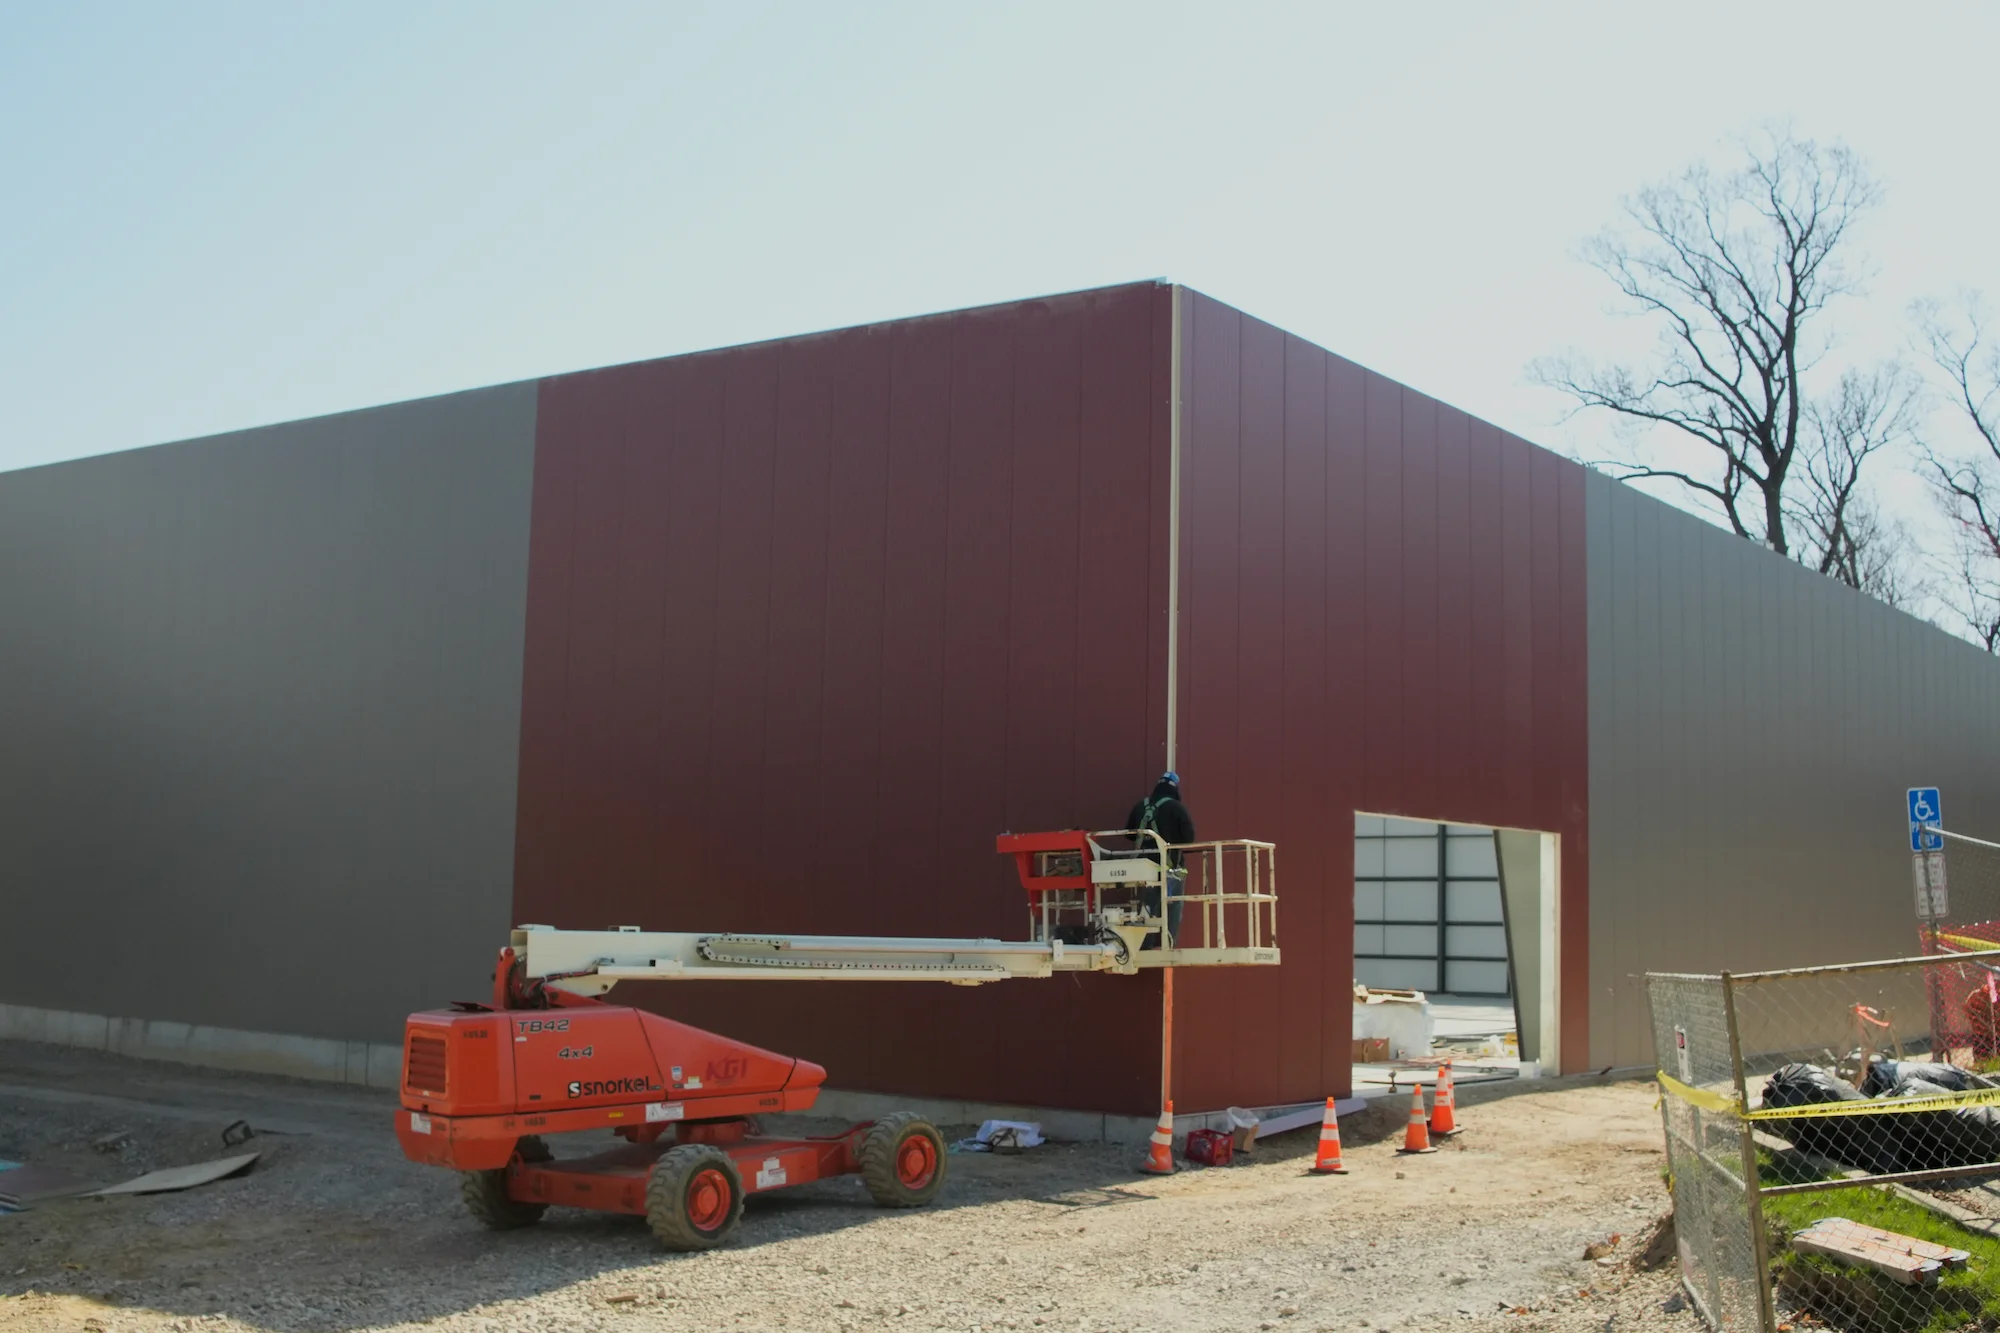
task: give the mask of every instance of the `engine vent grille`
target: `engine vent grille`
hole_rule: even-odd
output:
[[[417,1034],[412,1034],[407,1042],[405,1090],[441,1094],[446,1092],[447,1058],[445,1041],[437,1037]]]

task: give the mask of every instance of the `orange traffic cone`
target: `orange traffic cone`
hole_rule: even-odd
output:
[[[1397,1152],[1409,1155],[1433,1153],[1438,1150],[1430,1144],[1428,1132],[1423,1090],[1420,1083],[1412,1086],[1413,1098],[1411,1114],[1406,1133],[1405,1145]]]
[[[1342,1159],[1342,1151],[1337,1122],[1334,1098],[1328,1096],[1323,1117],[1316,1162],[1312,1170],[1321,1174],[1347,1174]]]
[[[1448,1137],[1459,1132],[1455,1122],[1455,1095],[1451,1064],[1447,1059],[1440,1067],[1435,1092],[1432,1112],[1428,1125],[1429,1135],[1435,1137]]]
[[[1172,1115],[1172,1103],[1169,1099],[1165,1104],[1158,1125],[1150,1138],[1150,1148],[1147,1156],[1140,1166],[1141,1172],[1149,1174],[1171,1174],[1175,1172],[1172,1153],[1173,1120]]]

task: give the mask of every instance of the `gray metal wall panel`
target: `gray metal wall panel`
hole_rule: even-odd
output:
[[[492,952],[509,924],[529,509],[537,386],[524,383],[0,475],[0,1003],[317,1036],[393,1040],[407,1011],[485,992]]]
[[[1594,472],[1586,491],[1590,708],[1591,1064],[1632,1065],[1652,1059],[1640,974],[1648,970],[1745,970],[1906,955],[1917,946],[1903,798],[1908,785],[1941,784],[1949,827],[2000,841],[2000,663],[1962,641]]]

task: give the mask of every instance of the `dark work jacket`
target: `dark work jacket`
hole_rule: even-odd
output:
[[[1142,827],[1148,803],[1154,804],[1153,828],[1168,844],[1189,844],[1196,839],[1195,827],[1189,811],[1179,798],[1175,786],[1163,782],[1157,784],[1148,800],[1135,804],[1128,817],[1126,828],[1136,830]],[[1179,853],[1170,853],[1171,864],[1179,868],[1184,860]],[[1140,839],[1139,846],[1151,848],[1148,840]]]

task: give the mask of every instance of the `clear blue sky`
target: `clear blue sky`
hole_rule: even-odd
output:
[[[1846,312],[1855,347],[1895,349],[1909,298],[1969,282],[2000,298],[1993,90],[2000,5],[1546,5],[800,4],[796,5],[28,3],[0,9],[0,469],[538,375],[1043,292],[1161,276],[1183,281],[1549,445],[1589,445],[1522,369],[1542,352],[1630,343],[1599,278],[1570,257],[1575,241],[1613,217],[1620,196],[1776,116],[1859,149],[1886,183],[1889,201],[1862,236],[1879,268],[1869,299]]]

